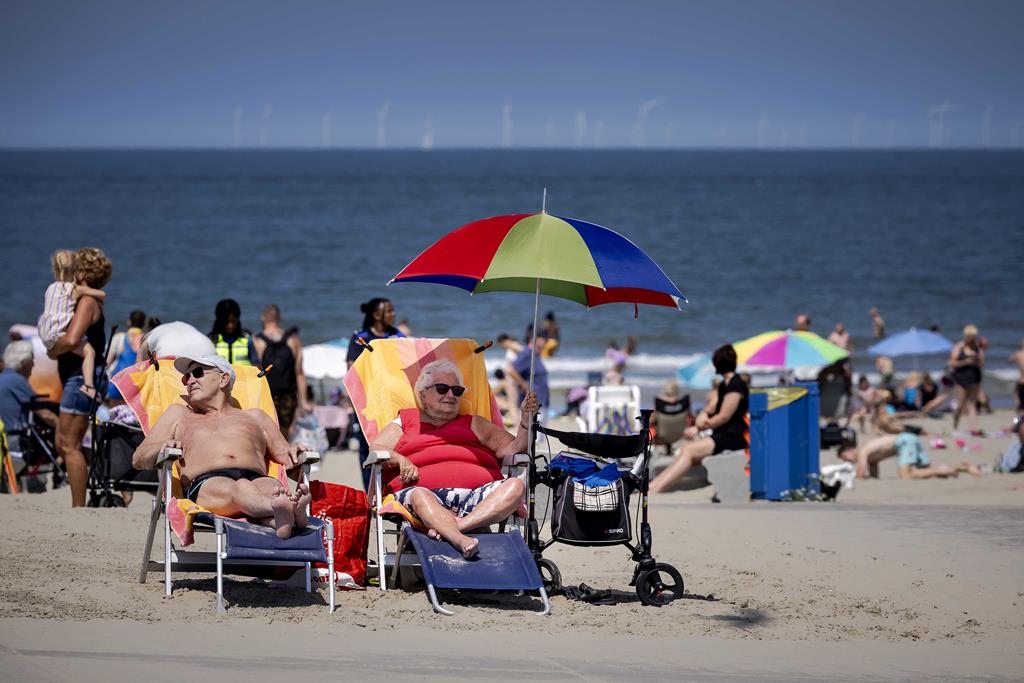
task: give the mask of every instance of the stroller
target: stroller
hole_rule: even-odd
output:
[[[652,410],[640,410],[640,433],[628,436],[590,433],[563,432],[534,424],[535,432],[549,435],[574,451],[614,461],[600,470],[608,483],[595,488],[576,482],[570,468],[557,467],[562,456],[546,463],[545,470],[538,469],[538,461],[547,458],[536,453],[536,444],[532,445],[528,467],[528,493],[527,542],[549,593],[561,591],[561,574],[554,562],[542,556],[544,550],[556,542],[577,546],[625,545],[631,552],[636,564],[631,583],[643,605],[662,607],[683,596],[684,584],[680,572],[671,565],[657,562],[651,553],[652,535],[648,517],[649,466],[652,443],[649,429]],[[542,542],[536,512],[536,488],[539,484],[552,488],[551,538]],[[635,544],[629,502],[634,491],[639,493],[639,537]],[[630,469],[623,469],[623,461],[635,459]]]
[[[20,481],[19,488],[29,492],[43,492],[46,488],[46,478],[51,478],[51,486],[54,490],[66,483],[66,474],[58,456],[55,443],[55,428],[36,416],[35,411],[41,409],[49,410],[55,414],[59,411],[59,404],[45,400],[46,396],[38,395],[23,406],[17,427],[9,430],[7,435],[17,437],[25,468],[18,476]],[[6,481],[2,490],[7,490]]]
[[[121,493],[127,491],[131,492],[142,491],[156,495],[159,483],[157,470],[138,471],[132,467],[132,454],[146,437],[140,427],[113,421],[94,421],[92,433],[93,452],[88,479],[88,507],[125,507],[125,500]]]

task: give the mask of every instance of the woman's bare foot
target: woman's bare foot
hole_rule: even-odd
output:
[[[478,552],[479,540],[472,537],[462,535],[462,537],[456,546],[462,553],[465,559],[469,559],[475,556]]]
[[[427,537],[433,540],[438,541],[442,540],[442,537],[439,532],[432,528],[427,530]]]
[[[305,528],[308,524],[308,520],[307,507],[311,500],[311,495],[308,487],[304,482],[299,482],[296,486],[296,490],[290,497],[294,506],[294,521],[295,527],[300,529]]]
[[[276,493],[272,495],[271,504],[274,514],[274,527],[279,538],[284,539],[290,538],[295,519],[295,505],[290,496],[287,490],[282,487]]]

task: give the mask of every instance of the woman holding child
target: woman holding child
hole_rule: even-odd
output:
[[[49,348],[48,355],[57,360],[59,376],[63,387],[56,438],[57,449],[64,462],[72,495],[72,507],[85,506],[88,470],[81,443],[87,428],[94,400],[81,388],[94,386],[97,367],[93,369],[93,377],[85,377],[83,371],[82,342],[90,347],[96,364],[102,363],[105,341],[105,324],[102,299],[87,293],[79,297],[66,330]],[[112,263],[100,249],[89,247],[74,252],[74,261],[70,271],[74,285],[101,290],[111,278]]]

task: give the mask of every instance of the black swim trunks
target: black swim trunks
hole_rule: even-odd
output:
[[[228,468],[210,471],[199,476],[190,483],[187,492],[186,497],[195,502],[197,502],[198,493],[202,485],[209,479],[216,477],[226,477],[236,481],[243,479],[251,481],[257,479],[266,477],[269,478],[267,474],[257,471],[238,468]]]

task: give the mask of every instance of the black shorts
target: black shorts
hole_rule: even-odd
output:
[[[710,438],[714,441],[714,446],[713,455],[726,451],[735,450],[744,450],[749,446],[744,435],[726,432],[724,433],[713,433]]]
[[[196,503],[200,487],[208,480],[217,477],[225,477],[237,481],[243,479],[251,481],[260,478],[271,478],[267,474],[257,471],[238,468],[228,468],[211,471],[203,474],[192,480],[186,493],[186,497]]]

